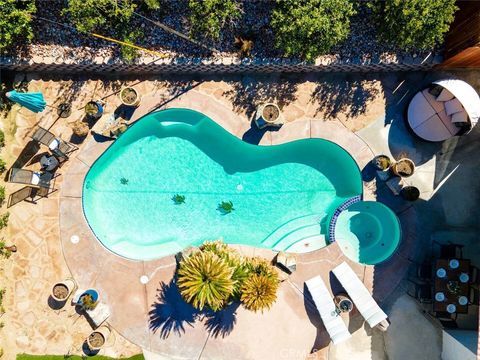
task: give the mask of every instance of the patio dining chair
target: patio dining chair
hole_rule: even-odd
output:
[[[433,277],[433,264],[430,262],[427,261],[422,263],[417,263],[413,266],[415,266],[414,271],[415,269],[414,275],[411,276],[409,280],[419,284],[427,282],[431,282]]]
[[[407,285],[407,289],[406,293],[410,296],[415,299],[420,303],[425,304],[429,304],[433,302],[432,293],[432,289],[430,284],[422,284],[416,283],[410,280],[409,280]]]
[[[434,240],[433,244],[438,246],[439,248],[439,257],[443,259],[462,259],[463,257],[463,249],[464,245],[449,242],[446,244],[442,244],[435,241]]]
[[[440,323],[443,329],[454,329],[458,328],[458,325],[456,320],[457,318],[457,314],[451,314],[447,312],[435,312],[435,317]]]
[[[470,286],[469,289],[469,294],[468,298],[470,306],[471,305],[480,305],[479,300],[479,290],[474,288]]]
[[[29,170],[17,168],[12,168],[9,173],[7,182],[16,183],[28,185],[43,188],[49,189],[51,181],[53,178],[53,174],[49,172],[36,172]]]
[[[479,269],[476,267],[472,265],[471,265],[469,269],[469,277],[471,286],[478,287],[478,277]]]
[[[68,155],[79,148],[75,145],[65,141],[55,135],[49,131],[41,127],[37,127],[37,128],[31,136],[33,140],[48,147],[55,156],[61,161],[68,160]]]

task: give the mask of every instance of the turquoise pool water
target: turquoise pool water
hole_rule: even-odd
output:
[[[401,236],[401,227],[398,219],[391,209],[379,202],[368,201],[364,201],[353,204],[339,214],[335,228],[335,238],[345,255],[354,261],[371,265],[377,264],[389,258],[397,248],[399,244]]]
[[[86,218],[94,233],[104,246],[119,255],[138,260],[152,259],[178,252],[190,245],[198,245],[206,240],[223,239],[226,243],[248,245],[295,252],[311,251],[327,245],[327,220],[339,204],[352,197],[362,193],[362,183],[359,169],[350,155],[338,145],[324,139],[307,139],[274,146],[257,146],[246,143],[232,135],[203,114],[187,109],[169,109],[145,116],[122,135],[92,166],[85,179],[83,193],[83,205]],[[226,215],[217,209],[221,201],[232,201],[234,210]],[[185,196],[185,203],[177,205],[171,198],[177,194]]]

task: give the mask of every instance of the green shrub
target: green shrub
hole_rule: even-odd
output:
[[[5,145],[5,135],[3,131],[1,129],[0,132],[0,147],[4,147]]]
[[[222,28],[228,24],[231,24],[240,18],[242,11],[239,3],[235,0],[189,0],[188,4],[190,11],[189,19],[191,28],[191,33],[215,40],[219,39]]]
[[[1,229],[5,228],[8,224],[9,217],[9,213],[8,212],[0,216],[0,229]]]
[[[268,309],[275,301],[279,282],[277,271],[264,259],[256,257],[248,258],[243,257],[236,251],[220,241],[206,241],[197,251],[181,260],[177,274],[177,283],[182,297],[196,308],[202,310],[205,306],[215,311],[222,309],[227,304],[234,300],[242,302],[247,309],[254,311]]]
[[[376,0],[367,4],[373,11],[374,17],[379,28],[379,34],[381,39],[396,45],[406,50],[415,48],[422,49],[431,49],[437,44],[442,42],[445,34],[448,30],[454,18],[454,14],[457,9],[454,0]]]
[[[196,308],[201,310],[206,307],[216,311],[221,309],[232,294],[234,283],[232,279],[233,269],[222,259],[212,252],[205,252],[199,251],[182,260],[177,274],[178,278],[177,283],[182,297]]]
[[[78,31],[85,33],[94,32],[99,33],[103,35],[110,34],[118,39],[129,43],[133,43],[137,40],[142,38],[143,34],[140,30],[133,27],[131,21],[134,12],[138,5],[132,0],[115,1],[109,0],[68,0],[68,6],[62,12],[63,15],[68,15]],[[133,47],[122,46],[121,51],[121,55],[127,62],[131,62],[137,55],[137,51]],[[149,1],[152,5],[155,1]]]
[[[0,9],[1,13],[0,20],[0,53],[4,53],[16,44],[20,42],[28,42],[32,40],[34,35],[32,28],[32,19],[31,15],[36,12],[35,1],[31,0],[24,1],[12,0],[0,0]]]
[[[4,186],[0,186],[0,206],[2,205],[5,199],[5,188]]]
[[[301,57],[309,61],[313,61],[318,56],[330,52],[331,48],[348,37],[350,30],[350,17],[356,13],[350,0],[278,0],[272,14],[271,24],[275,34],[275,45],[282,50],[286,56]]]

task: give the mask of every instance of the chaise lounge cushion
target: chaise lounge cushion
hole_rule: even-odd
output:
[[[441,102],[445,102],[453,99],[454,97],[454,96],[451,92],[444,88],[441,92],[437,97],[436,100]]]
[[[445,103],[445,108],[447,115],[451,116],[453,114],[462,111],[464,111],[464,109],[462,105],[458,99],[455,98],[446,102]]]
[[[445,110],[444,102],[438,101],[437,100],[433,95],[429,93],[427,89],[423,90],[425,91],[422,91],[423,94],[428,103],[434,110],[437,113]]]
[[[467,113],[464,111],[459,111],[461,112],[454,113],[451,117],[451,122],[455,124],[457,127],[457,124],[461,124],[467,123],[469,122]],[[464,125],[460,125],[462,126]]]

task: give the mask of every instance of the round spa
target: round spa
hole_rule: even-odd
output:
[[[345,255],[354,261],[370,265],[377,264],[389,258],[397,248],[399,244],[401,233],[400,223],[393,211],[381,203],[370,201],[364,201],[355,203],[339,214],[335,227],[335,239]]]

